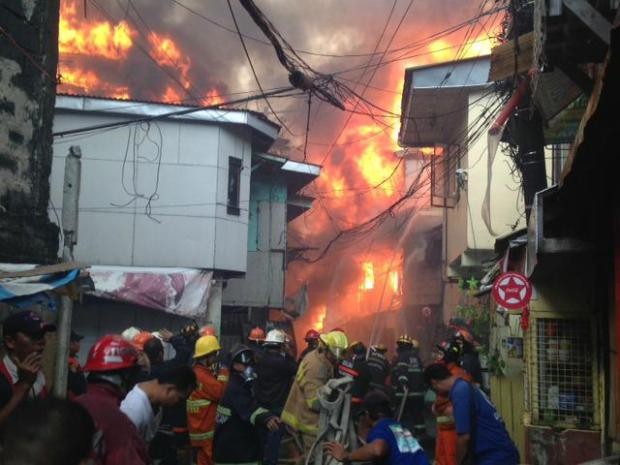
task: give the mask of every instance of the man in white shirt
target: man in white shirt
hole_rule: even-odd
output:
[[[138,430],[141,436],[146,442],[150,442],[157,432],[161,419],[161,407],[170,407],[186,401],[190,394],[196,387],[196,378],[194,372],[188,365],[174,364],[161,368],[154,379],[138,383],[127,395],[121,404],[121,411],[126,414]]]

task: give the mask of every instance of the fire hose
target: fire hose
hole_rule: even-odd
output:
[[[349,376],[332,379],[327,382],[325,386],[316,391],[320,406],[319,431],[317,438],[312,445],[305,460],[305,465],[309,465],[314,454],[314,465],[323,465],[323,450],[314,452],[324,440],[342,442],[345,440],[354,440],[355,436],[347,438],[347,435],[354,434],[354,430],[350,416],[351,400],[351,396],[349,392],[353,378]],[[335,400],[328,400],[334,392],[337,394]],[[335,459],[332,458],[328,463]]]
[[[409,392],[409,388],[406,384],[403,388],[403,397],[399,405],[399,408],[397,413],[396,422],[400,422],[405,407]]]

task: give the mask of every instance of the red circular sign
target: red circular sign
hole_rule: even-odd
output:
[[[508,272],[500,275],[495,282],[493,286],[493,297],[498,304],[507,309],[514,310],[520,309],[527,306],[532,296],[532,289],[530,284],[526,277],[521,274],[514,272]]]

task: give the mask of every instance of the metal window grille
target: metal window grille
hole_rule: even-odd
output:
[[[535,367],[529,380],[532,384],[531,402],[534,423],[541,425],[576,427],[583,429],[594,428],[596,423],[595,396],[594,355],[593,331],[589,320],[577,319],[537,318],[531,335],[535,338],[534,345]]]
[[[458,190],[456,172],[459,166],[460,151],[458,145],[452,146],[435,146],[431,161],[431,205],[437,207],[454,208],[458,200]]]

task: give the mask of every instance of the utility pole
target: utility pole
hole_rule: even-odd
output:
[[[62,257],[64,262],[73,261],[73,247],[77,243],[79,200],[81,177],[81,150],[79,146],[71,146],[68,155],[65,160],[65,168],[63,192],[62,227],[64,239]],[[61,298],[57,328],[57,345],[54,384],[53,389],[55,396],[62,398],[66,397],[68,370],[68,363],[73,302],[69,295],[63,294]]]

